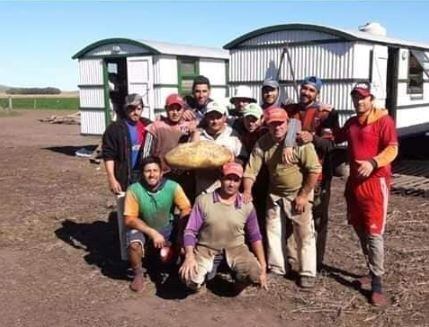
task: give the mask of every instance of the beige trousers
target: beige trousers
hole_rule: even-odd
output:
[[[228,265],[235,274],[235,279],[240,282],[245,282],[258,283],[261,272],[261,268],[255,256],[249,249],[247,245],[244,244],[233,248],[226,249],[225,252],[226,261]],[[196,274],[192,274],[190,279],[184,281],[187,286],[192,289],[198,289],[205,282],[206,276],[209,273],[213,270],[214,259],[217,254],[223,252],[220,250],[216,250],[197,245],[194,251],[196,260],[198,265]]]
[[[314,224],[312,214],[312,204],[308,203],[303,214],[294,213],[292,201],[290,199],[278,196],[273,194],[269,194],[267,201],[266,225],[268,249],[268,267],[274,273],[282,275],[286,273],[286,264],[289,259],[297,259],[299,274],[303,276],[316,276],[316,248]],[[292,231],[287,226],[291,226]]]

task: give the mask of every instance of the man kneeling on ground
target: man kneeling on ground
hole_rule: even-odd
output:
[[[177,246],[178,241],[177,237],[183,228],[180,228],[191,210],[191,206],[189,201],[180,185],[173,181],[163,178],[160,159],[156,157],[148,157],[142,160],[142,177],[141,181],[133,184],[128,188],[125,199],[125,207],[124,212],[125,220],[125,224],[129,229],[127,233],[127,239],[130,263],[134,273],[134,278],[130,286],[133,291],[139,292],[144,289],[144,278],[142,266],[142,258],[146,250],[153,250],[154,254],[159,255],[159,259],[161,263],[171,263],[175,256],[174,251]],[[173,213],[175,206],[180,210],[180,217],[179,221],[175,220]],[[152,240],[152,246],[149,244],[145,245],[147,238]]]
[[[266,263],[256,213],[252,203],[244,203],[239,190],[243,174],[243,167],[237,163],[226,163],[222,169],[221,186],[213,192],[201,195],[196,200],[184,233],[184,242],[186,253],[185,260],[179,272],[187,287],[194,291],[199,291],[204,283],[207,275],[212,272],[216,256],[222,253],[236,280],[236,289],[238,293],[251,284],[258,284],[263,288],[267,289],[266,272]],[[248,247],[246,241],[251,245],[252,253]]]

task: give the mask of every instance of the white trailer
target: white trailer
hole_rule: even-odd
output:
[[[110,121],[112,107],[121,106],[126,95],[132,93],[137,93],[143,96],[145,107],[143,115],[153,120],[156,113],[163,111],[166,96],[171,93],[179,93],[183,95],[190,93],[193,79],[196,75],[203,75],[209,78],[212,85],[212,98],[224,98],[228,95],[227,80],[229,52],[221,49],[174,44],[154,41],[141,41],[123,38],[113,38],[97,41],[87,46],[75,54],[72,58],[79,60],[79,85],[81,124],[81,134],[88,135],[101,135]]]
[[[333,104],[340,114],[340,124],[354,113],[350,95],[350,91],[355,83],[361,81],[370,82],[379,104],[389,109],[390,113],[395,119],[400,136],[429,131],[429,44],[394,39],[386,36],[384,28],[375,23],[365,25],[360,31],[351,31],[324,26],[305,24],[288,24],[272,26],[256,30],[241,36],[226,44],[223,48],[230,51],[229,86],[246,85],[251,86],[254,97],[260,99],[260,88],[265,77],[278,78],[281,86],[282,96],[297,100],[294,88],[294,79],[299,83],[307,76],[316,75],[325,82],[321,92],[321,102]]]

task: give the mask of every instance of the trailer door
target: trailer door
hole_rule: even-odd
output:
[[[144,105],[143,116],[144,116],[152,120],[154,119],[154,102],[153,79],[153,73],[152,56],[142,56],[140,57],[128,57],[127,60],[128,91],[128,94],[135,93],[140,94],[143,98]]]

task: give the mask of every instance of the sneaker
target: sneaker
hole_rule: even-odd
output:
[[[299,286],[302,288],[309,289],[313,288],[315,286],[315,282],[316,278],[311,276],[300,276],[299,282]]]
[[[382,292],[373,292],[372,291],[370,300],[372,305],[379,307],[383,307],[388,305],[390,303]]]
[[[357,279],[353,282],[356,286],[360,288],[360,289],[369,290],[371,289],[371,281],[372,281],[370,276],[368,275],[364,276],[363,276]]]
[[[135,292],[139,292],[138,293],[143,291],[145,287],[145,282],[144,278],[143,273],[138,273],[134,276],[133,280],[130,285],[130,289]]]

